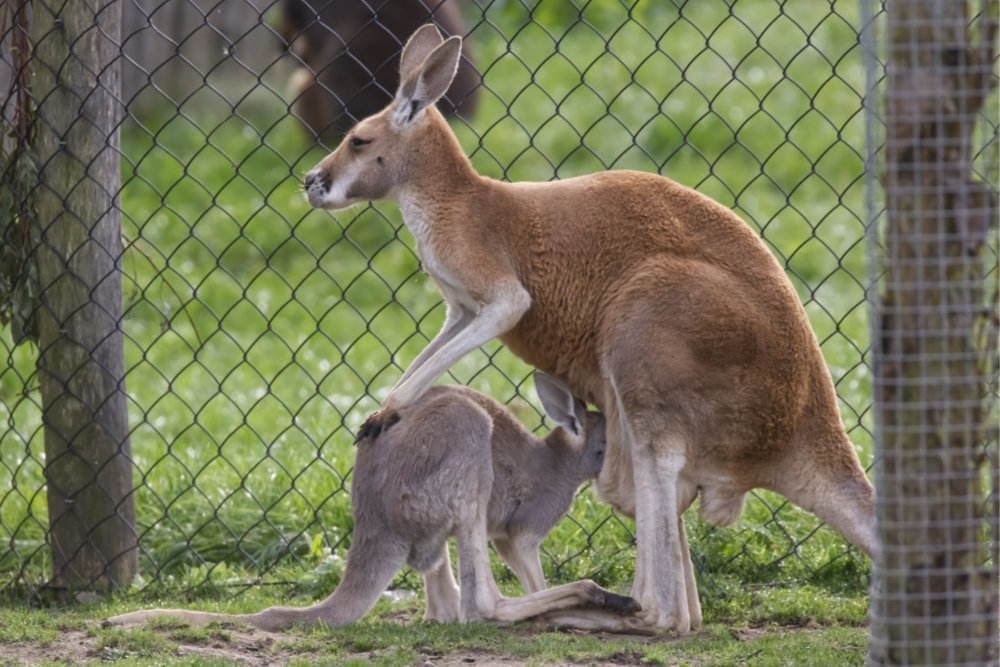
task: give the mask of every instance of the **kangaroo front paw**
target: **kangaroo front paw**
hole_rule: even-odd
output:
[[[619,615],[631,615],[636,613],[641,610],[641,605],[633,598],[616,594],[604,588],[589,580],[583,580],[588,587],[589,591],[587,596],[594,607],[601,608]]]
[[[375,439],[381,434],[386,431],[400,420],[400,415],[394,411],[379,410],[371,415],[364,423],[359,430],[355,439],[356,444],[366,439]]]
[[[603,608],[620,615],[631,615],[641,611],[641,605],[634,599],[630,597],[618,595],[613,593],[606,592]]]

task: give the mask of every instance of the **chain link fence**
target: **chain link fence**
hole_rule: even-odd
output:
[[[880,9],[862,17],[857,2],[573,2],[236,0],[130,0],[123,2],[120,37],[100,26],[118,4],[103,6],[86,25],[39,30],[47,3],[7,0],[2,14],[0,84],[11,93],[3,107],[3,331],[0,335],[0,590],[17,595],[60,587],[58,573],[93,546],[86,529],[71,548],[50,540],[50,522],[64,514],[93,530],[126,517],[127,499],[134,499],[138,571],[97,569],[115,584],[165,592],[235,590],[261,582],[323,582],[337,576],[351,530],[349,488],[354,432],[443,322],[444,310],[394,206],[368,205],[334,215],[308,208],[299,181],[354,120],[387,102],[395,85],[395,58],[413,26],[432,18],[447,32],[466,35],[464,67],[445,110],[478,171],[503,180],[547,180],[607,169],[630,168],[662,173],[731,206],[756,229],[784,265],[809,314],[837,387],[842,417],[864,463],[873,461],[872,365],[867,312],[866,93],[883,73],[866,71],[862,31],[885,20]],[[867,586],[867,562],[839,536],[774,494],[757,493],[736,529],[717,530],[695,519],[688,528],[703,588],[726,575],[764,585],[823,580],[857,590]],[[117,307],[96,309],[112,325],[70,341],[89,354],[119,335],[124,352],[123,378],[93,397],[82,374],[49,372],[43,360],[82,309],[62,313],[49,303],[57,279],[38,274],[57,230],[33,203],[56,191],[48,182],[56,159],[38,153],[45,141],[77,171],[56,204],[70,232],[84,228],[79,199],[103,201],[94,220],[120,213],[121,233],[83,234],[90,256],[59,255],[69,274],[107,267],[90,285],[122,281]],[[77,429],[62,428],[63,453],[54,455],[42,424],[54,377],[94,415],[120,399],[125,433],[108,433],[129,464],[115,475],[123,494],[105,493],[108,520],[80,516],[74,488],[57,488],[44,472],[59,457],[97,477],[111,472],[105,459],[80,459]],[[586,576],[614,587],[632,576],[633,528],[585,490],[544,545],[543,568],[554,581]],[[459,363],[448,378],[495,395],[532,427],[542,422],[523,364],[494,342]],[[65,104],[39,94],[40,79],[58,80],[83,59],[76,49],[104,35],[120,46],[99,69],[85,72]],[[87,154],[72,132],[107,127],[107,140]],[[996,151],[996,113],[974,138],[983,151]],[[54,106],[89,110],[61,125],[46,115]],[[985,243],[989,275],[996,277],[996,243]],[[66,67],[43,49],[58,36]],[[111,177],[95,176],[99,159],[114,158]],[[981,176],[996,197],[996,161]],[[102,125],[90,113],[95,105],[113,110]],[[115,370],[98,360],[100,377]]]

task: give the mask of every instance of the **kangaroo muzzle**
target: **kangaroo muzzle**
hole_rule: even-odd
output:
[[[329,208],[325,205],[332,183],[332,179],[328,172],[317,168],[312,170],[305,175],[304,182],[305,191],[309,204],[316,208]]]

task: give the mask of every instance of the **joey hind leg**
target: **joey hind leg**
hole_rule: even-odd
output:
[[[534,593],[546,589],[546,583],[539,559],[539,544],[537,540],[530,539],[526,536],[518,536],[512,539],[503,537],[494,538],[493,544],[499,554],[519,579],[526,594]]]
[[[638,610],[638,605],[630,598],[617,595],[598,586],[592,581],[579,581],[515,598],[506,598],[501,595],[492,574],[489,557],[485,516],[484,511],[478,520],[460,528],[457,534],[463,621],[479,619],[503,622],[515,622],[533,618],[550,611],[580,607],[595,607],[622,614],[631,614]]]
[[[488,539],[486,527],[486,507],[477,508],[475,517],[457,530],[456,536],[459,558],[459,576],[461,596],[461,621],[493,619],[497,603],[502,598],[492,574],[488,549]]]
[[[434,568],[424,573],[426,604],[424,619],[439,622],[451,622],[458,621],[461,616],[460,603],[460,590],[454,577],[449,556],[447,542],[442,544],[442,555]]]
[[[581,580],[515,598],[500,597],[491,618],[501,622],[517,622],[536,618],[551,612],[570,612],[577,609],[597,609],[606,613],[623,616],[633,614],[639,611],[639,605],[634,599],[616,594],[601,587],[589,580]],[[568,622],[564,627],[575,627],[572,623]]]
[[[585,631],[595,631],[650,634],[671,628],[669,626],[659,625],[651,621],[637,609],[634,615],[615,614],[603,609],[591,608],[577,608],[573,609],[551,611],[540,616],[535,620],[544,625],[557,628],[570,628]],[[700,604],[682,516],[679,516],[677,522],[678,535],[682,542],[681,549],[683,573],[683,591],[686,597],[687,609],[691,630],[697,629],[702,624],[702,618]],[[633,588],[633,595],[640,595],[639,591],[643,586],[638,583],[640,579],[637,566],[636,584]]]

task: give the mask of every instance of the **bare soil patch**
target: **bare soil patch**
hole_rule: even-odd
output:
[[[223,659],[251,667],[283,665],[297,657],[308,658],[312,651],[296,650],[292,645],[296,636],[282,633],[269,633],[248,628],[226,627],[226,639],[215,638],[197,642],[179,641],[171,638],[171,628],[159,628],[152,630],[175,645],[174,655],[181,656]],[[138,654],[102,644],[100,635],[77,629],[66,629],[52,642],[24,642],[0,644],[0,666],[33,665],[43,662],[52,662],[70,665],[109,663]],[[523,659],[505,657],[466,648],[458,651],[445,653],[428,649],[417,664],[421,667],[522,667],[527,664]],[[637,665],[642,663],[643,655],[638,652],[621,652],[602,660],[600,664],[623,665]],[[355,658],[373,658],[377,653],[356,653]],[[629,640],[643,640],[630,634]],[[619,636],[609,634],[606,638],[610,640]],[[652,641],[664,641],[661,639],[647,638]]]
[[[308,657],[309,652],[298,651],[285,645],[285,639],[292,639],[291,635],[266,633],[258,630],[227,629],[228,640],[215,639],[204,642],[177,642],[175,655],[222,659],[250,667],[266,667],[282,665],[297,657]],[[35,665],[42,662],[53,662],[74,665],[112,662],[127,657],[136,657],[132,653],[101,645],[100,637],[81,630],[64,630],[56,640],[49,642],[27,642],[0,644],[0,666],[24,665]],[[480,667],[523,667],[525,661],[472,651],[446,654],[432,652],[424,657],[423,665],[437,667],[461,667],[469,665]],[[352,657],[362,658],[375,657],[372,653],[360,653]],[[163,636],[170,637],[170,630],[154,630]]]

